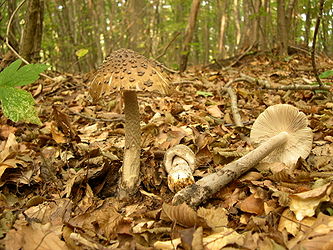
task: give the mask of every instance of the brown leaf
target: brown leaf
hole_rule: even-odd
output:
[[[19,225],[16,231],[15,229],[8,232],[5,238],[6,250],[17,250],[21,249],[28,250],[36,250],[34,249],[43,250],[50,250],[48,249],[57,250],[64,250],[68,249],[65,243],[59,237],[61,228],[53,226],[53,228],[50,223],[42,225],[42,224],[33,222],[29,225]]]
[[[69,224],[74,227],[79,227],[89,232],[94,232],[98,234],[104,235],[107,239],[112,239],[114,234],[118,233],[118,227],[123,221],[123,216],[117,212],[111,202],[105,201],[103,205],[99,208],[90,212],[80,215],[76,216],[76,217],[69,220]]]
[[[181,238],[182,246],[185,250],[191,250],[192,246],[193,235],[195,231],[195,229],[193,228],[190,228],[182,230],[181,229],[180,234]]]
[[[228,223],[227,209],[221,208],[222,207],[217,208],[205,209],[207,208],[200,207],[197,212],[198,216],[199,216],[204,219],[208,226],[215,232],[219,232],[223,230],[223,227],[226,227]]]
[[[259,198],[255,198],[254,195],[251,195],[244,200],[240,202],[240,206],[239,206],[242,211],[255,214],[258,215],[260,215],[264,213],[264,202],[263,200]]]
[[[170,220],[180,225],[187,227],[192,227],[199,224],[199,222],[197,214],[194,210],[184,203],[180,205],[175,206],[167,204],[168,203],[163,203],[162,208],[162,210],[167,216]]]
[[[207,112],[211,115],[217,118],[222,118],[223,116],[223,114],[218,105],[211,105],[207,107],[206,108]]]
[[[290,210],[291,210],[295,213],[297,220],[301,220],[305,217],[307,216],[311,217],[315,214],[315,210],[321,202],[330,200],[330,195],[332,191],[333,186],[330,182],[326,184],[309,191],[299,193],[290,195],[291,201],[290,206]]]

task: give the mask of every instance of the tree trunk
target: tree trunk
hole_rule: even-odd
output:
[[[221,14],[219,26],[220,26],[219,34],[218,45],[219,56],[217,56],[221,59],[223,59],[226,57],[225,44],[225,40],[227,24],[227,12],[226,8],[227,4],[227,1],[224,1],[220,2],[220,1],[218,2],[220,7],[219,7]]]
[[[43,0],[29,0],[28,5],[27,15],[25,21],[25,26],[21,40],[20,47],[19,51],[21,56],[25,59],[30,62],[36,62],[39,58],[39,54],[41,47],[42,36],[43,16],[44,4]]]
[[[282,56],[287,56],[288,54],[288,34],[286,21],[285,4],[284,0],[277,0],[277,39],[279,55]]]
[[[192,3],[190,14],[185,32],[183,47],[181,54],[180,61],[180,72],[184,72],[186,69],[188,61],[188,59],[190,51],[190,44],[192,40],[196,22],[197,16],[199,10],[200,4],[200,0],[193,0]]]
[[[145,30],[144,21],[145,16],[146,2],[142,0],[129,0],[128,3],[128,15],[127,19],[128,39],[128,47],[140,53],[144,53],[145,45],[144,47],[145,40],[145,36],[142,34],[145,34]]]
[[[310,45],[309,44],[310,38],[311,22],[312,17],[311,12],[311,0],[307,0],[306,5],[306,11],[305,30],[304,41],[306,46]]]

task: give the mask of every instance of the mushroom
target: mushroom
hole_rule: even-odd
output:
[[[168,186],[172,192],[177,192],[185,187],[194,183],[193,173],[195,169],[195,155],[192,150],[188,147],[184,145],[177,145],[167,150],[164,156],[164,165],[166,170],[168,174]]]
[[[275,142],[282,145],[275,147],[273,151],[262,160],[268,162],[281,162],[289,166],[294,165],[300,157],[305,158],[309,155],[312,147],[312,140],[313,136],[311,130],[308,126],[308,121],[304,113],[300,112],[296,107],[286,104],[279,104],[268,107],[263,113],[261,113],[253,124],[250,135],[250,139],[254,144],[259,145],[265,142],[271,138],[280,134],[281,141]]]
[[[168,81],[165,76],[162,69],[158,64],[131,50],[127,49],[119,49],[108,56],[98,70],[92,81],[90,93],[94,100],[96,100],[106,93],[117,91],[121,91],[123,95],[125,119],[125,146],[121,180],[119,188],[119,196],[125,197],[136,192],[140,182],[140,163],[141,141],[140,121],[139,108],[137,98],[137,91],[156,91],[165,94],[168,92]]]
[[[312,132],[308,125],[308,121],[304,113],[298,111],[298,109],[290,105],[284,104],[278,104],[268,108],[256,119],[251,132],[251,139],[255,142],[260,145],[255,149],[239,159],[233,162],[228,164],[216,172],[206,176],[199,180],[195,183],[179,191],[173,198],[173,204],[177,205],[185,202],[191,206],[196,206],[210,197],[230,182],[234,180],[257,164],[261,160],[279,161],[283,162],[289,166],[294,165],[300,157],[306,158],[310,153],[312,146]]]

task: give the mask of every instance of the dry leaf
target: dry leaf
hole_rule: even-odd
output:
[[[226,227],[228,223],[227,209],[221,208],[222,207],[217,208],[205,209],[207,208],[200,207],[197,212],[198,216],[199,216],[204,219],[207,225],[215,232],[219,232],[223,231],[223,227]]]
[[[278,229],[282,233],[284,229],[290,234],[294,236],[298,234],[301,231],[303,231],[313,224],[315,220],[315,218],[304,218],[302,221],[298,222],[297,221],[293,212],[288,209],[285,209],[282,214],[281,218],[279,222]]]
[[[246,200],[241,201],[239,207],[242,211],[258,215],[262,215],[264,212],[264,201],[260,198],[255,198],[254,194],[250,196],[245,199]]]
[[[315,214],[315,210],[322,201],[329,201],[330,199],[329,195],[331,194],[332,190],[332,185],[331,183],[327,183],[327,184],[309,191],[304,192],[290,195],[291,201],[290,206],[290,210],[294,212],[296,216],[296,219],[300,221],[301,220],[305,217],[307,216],[311,217]]]
[[[333,217],[322,214],[319,214],[317,219],[316,219],[311,227],[308,227],[302,231],[300,231],[298,235],[293,239],[288,242],[288,249],[297,250],[307,249],[312,250],[318,249],[323,250],[328,250],[333,249]]]
[[[207,107],[206,108],[207,112],[211,115],[217,118],[222,118],[223,116],[223,114],[218,105],[211,105]]]
[[[180,238],[176,238],[178,239],[174,239],[169,241],[159,241],[155,242],[153,246],[154,246],[154,249],[168,250],[172,250],[177,249],[177,247],[181,244],[181,240]]]
[[[5,244],[7,250],[17,250],[21,249],[28,250],[36,250],[34,249],[43,250],[50,250],[48,249],[57,250],[64,250],[68,249],[65,243],[61,240],[59,236],[61,233],[60,231],[62,226],[53,226],[49,223],[43,225],[39,223],[32,222],[31,224],[26,226],[22,225],[18,226],[17,230],[13,229],[8,232],[5,238]]]
[[[199,222],[197,214],[194,210],[184,203],[180,205],[175,206],[167,204],[168,203],[163,203],[162,208],[162,210],[167,216],[170,220],[180,225],[187,227],[192,227],[199,224]]]
[[[204,238],[203,241],[204,249],[211,250],[217,249],[221,249],[225,246],[231,244],[236,244],[240,246],[242,246],[244,242],[245,236],[236,232],[234,229],[229,228],[225,228],[222,232],[210,235]]]

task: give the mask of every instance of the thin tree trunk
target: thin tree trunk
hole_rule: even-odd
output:
[[[28,7],[25,27],[22,35],[19,52],[22,57],[28,61],[31,62],[37,61],[39,58],[39,54],[41,47],[42,34],[43,16],[43,9],[44,2],[40,0],[30,0],[28,3]]]
[[[311,0],[308,0],[306,3],[306,12],[305,29],[305,36],[304,34],[305,45],[307,46],[309,45],[310,37],[311,21],[312,16],[311,13]]]
[[[227,10],[226,12],[227,1],[224,1],[220,2],[220,1],[218,2],[220,6],[219,8],[221,12],[220,22],[219,27],[220,25],[218,44],[219,58],[223,60],[226,56],[225,45],[225,40],[227,24]]]
[[[190,44],[192,40],[196,22],[197,16],[199,9],[201,0],[193,0],[192,3],[190,14],[185,32],[184,43],[180,59],[180,72],[184,72],[186,70],[191,47]]]
[[[288,36],[286,18],[285,8],[285,4],[284,0],[277,0],[277,38],[279,54],[281,56],[286,56],[288,53]]]

